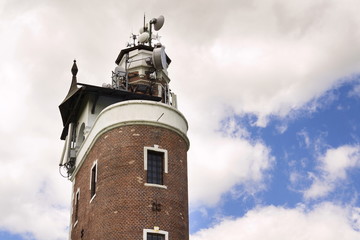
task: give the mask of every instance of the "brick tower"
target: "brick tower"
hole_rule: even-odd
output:
[[[187,154],[189,143],[187,136],[188,125],[185,117],[177,110],[176,95],[170,92],[167,68],[171,61],[158,39],[152,37],[152,30],[160,30],[165,19],[161,16],[153,19],[142,27],[140,36],[133,35],[133,43],[121,51],[116,60],[117,65],[112,75],[112,82],[101,87],[78,83],[76,77],[78,70],[75,60],[72,69],[72,81],[70,89],[64,100],[59,106],[64,126],[61,137],[65,144],[60,163],[60,172],[73,183],[70,235],[69,239],[74,240],[189,240],[188,217]]]

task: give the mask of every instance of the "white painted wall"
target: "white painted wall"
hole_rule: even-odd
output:
[[[76,169],[73,174],[71,180],[73,180],[75,175],[95,141],[101,134],[113,128],[120,126],[139,124],[157,126],[167,128],[172,130],[183,136],[186,142],[190,145],[187,136],[188,124],[184,116],[176,109],[168,105],[159,102],[140,100],[132,100],[113,104],[102,110],[97,117],[85,140],[78,150],[76,164]],[[90,112],[91,108],[89,108]]]

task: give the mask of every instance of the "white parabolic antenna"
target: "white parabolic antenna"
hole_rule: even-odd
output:
[[[155,18],[152,20],[154,27],[154,29],[157,31],[161,29],[164,24],[164,20],[165,20],[163,15],[161,15],[157,18]]]
[[[138,38],[138,41],[141,43],[146,43],[149,39],[150,36],[148,32],[144,32],[141,34],[140,35]]]
[[[153,64],[156,70],[168,69],[167,68],[168,66],[166,58],[165,47],[161,46],[163,47],[157,48],[156,48],[153,50],[152,59]]]

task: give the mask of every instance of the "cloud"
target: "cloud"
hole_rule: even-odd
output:
[[[308,132],[304,129],[302,130],[301,131],[297,133],[297,137],[298,136],[304,139],[303,140],[302,142],[300,142],[300,145],[304,144],[306,148],[309,148],[311,143],[311,142]]]
[[[271,149],[263,142],[259,139],[251,139],[248,130],[243,126],[236,122],[236,118],[233,117],[233,112],[227,108],[214,103],[212,108],[204,109],[200,109],[192,107],[184,107],[185,115],[190,123],[188,136],[190,140],[190,149],[188,153],[189,183],[189,195],[191,206],[196,207],[202,205],[214,207],[221,199],[222,195],[238,186],[244,191],[243,194],[252,195],[265,189],[267,185],[265,182],[269,177],[269,173],[275,163],[275,158],[271,154]],[[183,99],[184,104],[192,104]]]
[[[262,239],[275,240],[299,240],[320,239],[335,240],[339,239],[350,240],[360,239],[360,234],[359,229],[360,225],[359,218],[359,208],[339,206],[330,203],[322,203],[310,210],[300,206],[290,209],[282,207],[269,206],[263,207],[259,207],[248,212],[243,217],[232,219],[225,219],[218,224],[211,228],[201,230],[191,236],[190,240],[211,240],[219,239],[236,240],[240,239],[255,240]]]
[[[0,229],[38,240],[58,240],[66,239],[68,235],[70,196],[70,183],[59,175],[57,167],[61,151],[62,143],[58,140],[61,132],[61,121],[57,106],[61,101],[68,88],[68,82],[59,81],[64,75],[64,69],[68,69],[68,74],[70,67],[62,63],[68,52],[64,45],[64,39],[61,33],[61,25],[52,24],[59,14],[50,6],[24,3],[14,2],[4,4],[0,24],[0,35],[1,39],[0,50],[5,57],[0,61],[0,81],[3,87],[0,104],[0,110],[4,113],[0,121],[0,132],[3,139],[0,149],[1,158],[0,191],[3,196],[0,200]],[[11,4],[17,5],[14,9]]]
[[[278,125],[275,127],[277,131],[279,134],[283,134],[288,128],[287,124],[283,123],[284,124]]]
[[[308,189],[304,191],[304,199],[315,199],[327,196],[330,192],[334,191],[337,186],[342,182],[346,181],[348,173],[351,169],[360,167],[360,146],[356,145],[353,146],[349,145],[345,145],[334,149],[328,149],[325,154],[318,158],[318,168],[319,174],[310,173],[310,177],[313,181],[311,185]]]
[[[270,149],[258,141],[252,144],[243,139],[232,138],[228,137],[222,137],[214,134],[213,136],[204,138],[192,137],[192,148],[196,148],[196,151],[189,151],[189,193],[191,204],[195,206],[202,204],[213,206],[219,202],[222,194],[226,193],[236,186],[242,186],[245,193],[251,195],[266,188],[265,180],[267,179],[267,173],[272,167],[275,159],[270,153]]]
[[[3,197],[0,200],[1,211],[0,224],[1,228],[14,233],[28,236],[32,236],[39,240],[52,240],[65,239],[69,220],[70,188],[69,182],[60,178],[56,168],[56,164],[52,161],[60,149],[55,145],[53,140],[37,138],[33,135],[17,137],[16,142],[22,146],[20,150],[12,154],[12,159],[3,159],[0,177],[0,190]],[[46,149],[53,149],[55,154],[47,152]],[[10,140],[9,147],[14,143]],[[41,145],[41,149],[37,147],[37,144]]]
[[[190,63],[185,68],[175,69],[175,77],[187,72],[186,78],[181,78],[180,90],[193,99],[198,99],[204,104],[206,109],[211,106],[212,101],[205,103],[200,100],[206,98],[216,100],[228,105],[238,114],[250,113],[258,116],[257,125],[263,127],[267,125],[270,116],[286,117],[291,111],[301,109],[308,103],[315,100],[337,84],[342,77],[359,72],[360,52],[360,47],[349,50],[349,45],[356,46],[356,41],[359,37],[360,18],[351,6],[358,5],[353,0],[347,0],[345,4],[336,2],[312,1],[302,1],[301,3],[272,1],[261,2],[255,1],[249,6],[241,8],[242,2],[232,7],[216,26],[217,30],[211,35],[211,42],[205,36],[200,46],[190,41],[194,30],[187,29],[186,38],[192,43],[184,45],[187,55],[177,51],[171,55],[179,62],[188,62],[191,55]],[[198,97],[199,93],[205,96]]]
[[[355,86],[354,87],[351,91],[350,91],[348,95],[350,96],[348,97],[355,97],[360,98],[360,84],[359,84]]]

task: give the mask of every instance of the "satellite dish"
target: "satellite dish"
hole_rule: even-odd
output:
[[[151,20],[151,23],[153,23],[155,31],[156,30],[157,31],[161,29],[164,24],[164,20],[165,20],[163,15],[161,15],[157,18],[155,18]]]
[[[166,58],[165,47],[161,46],[163,47],[157,48],[156,48],[153,50],[152,59],[153,64],[156,70],[168,69],[167,68],[168,66]]]
[[[147,32],[143,32],[138,38],[138,41],[141,43],[145,43],[149,40],[150,36],[151,35]]]

